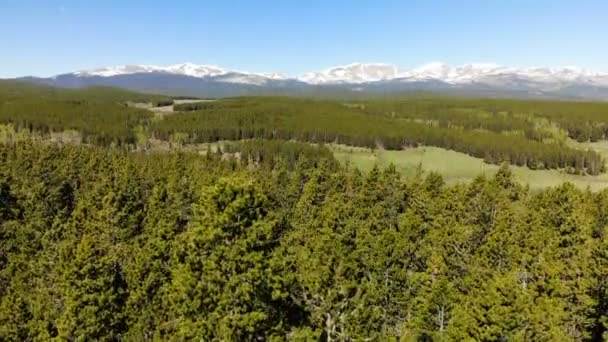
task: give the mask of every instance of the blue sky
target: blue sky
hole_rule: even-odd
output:
[[[576,65],[592,69],[608,71],[608,1],[604,0],[421,0],[417,1],[313,0],[170,1],[112,0],[0,0],[0,77],[31,75],[48,76],[64,72],[118,64],[150,64],[165,65],[187,62],[209,64],[249,71],[277,71],[295,75],[308,71],[354,62],[384,62],[411,68],[434,60],[454,65],[475,62],[490,62],[513,66],[545,65],[550,66]]]

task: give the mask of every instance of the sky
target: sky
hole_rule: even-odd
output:
[[[186,62],[217,65],[231,69],[260,72],[280,72],[295,76],[310,71],[356,62],[383,62],[407,68],[438,61],[453,65],[472,63],[493,63],[510,66],[578,66],[599,71],[608,71],[608,0],[438,0],[401,1],[377,0],[225,0],[221,1],[189,0],[162,1],[150,0],[0,0],[0,78],[30,75],[45,76],[112,65],[135,64],[169,65]]]

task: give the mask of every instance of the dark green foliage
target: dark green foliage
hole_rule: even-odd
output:
[[[545,133],[534,128],[534,118],[543,117],[559,123],[577,140],[603,139],[604,105],[501,100],[419,99],[348,103],[282,98],[243,98],[209,102],[199,111],[180,113],[152,121],[148,112],[126,107],[126,101],[157,102],[167,100],[108,88],[64,90],[0,82],[0,120],[37,132],[77,129],[87,142],[102,145],[132,145],[136,126],[166,140],[185,132],[189,143],[227,140],[205,154],[136,152],[123,148],[26,142],[0,144],[0,341],[93,340],[117,341],[187,340],[226,341],[491,340],[575,341],[608,339],[608,192],[580,191],[570,184],[535,192],[516,183],[506,162],[492,179],[478,178],[470,184],[448,186],[436,172],[403,181],[394,167],[373,169],[367,174],[339,166],[324,142],[396,149],[420,144],[440,146],[479,156],[494,164],[506,161],[535,168],[564,168],[595,174],[604,168],[597,154],[547,142]]]
[[[282,318],[273,315],[272,289],[271,282],[274,276],[269,270],[268,261],[273,249],[272,237],[278,221],[269,210],[270,202],[249,180],[237,179],[221,179],[216,185],[203,190],[201,201],[194,206],[192,223],[185,232],[177,237],[175,251],[173,255],[171,274],[172,281],[166,294],[170,320],[164,324],[171,334],[182,339],[213,340],[253,340],[258,336],[267,335]]]
[[[557,123],[568,132],[571,138],[581,141],[604,139],[608,130],[606,126],[608,119],[608,104],[599,102],[582,102],[488,99],[444,98],[436,97],[419,97],[421,98],[395,99],[380,101],[362,101],[352,105],[372,114],[427,121],[433,121],[438,125],[444,127],[453,126],[468,129],[485,129],[493,131],[524,131],[528,134],[531,127],[531,120],[538,118],[546,118]]]
[[[235,152],[211,153],[205,156],[190,154],[140,154],[119,149],[34,143],[0,144],[0,340],[229,340],[494,340],[600,340],[607,337],[607,223],[608,193],[583,192],[568,184],[534,193],[516,183],[505,164],[492,179],[479,178],[469,185],[446,186],[439,174],[421,175],[404,183],[394,169],[373,169],[368,175],[336,165],[334,160],[308,153],[325,149],[290,143],[278,148],[276,141],[249,141],[234,149],[259,148],[266,157],[255,163],[236,162]],[[299,157],[292,167],[280,155]]]
[[[267,140],[253,139],[227,143],[222,146],[222,152],[235,155],[242,161],[246,163],[261,164],[268,166],[272,168],[279,163],[283,163],[289,170],[293,170],[296,166],[298,160],[305,160],[318,162],[322,160],[331,161],[331,165],[334,169],[338,164],[334,161],[332,152],[323,145],[315,146],[305,143],[291,141],[287,142],[272,140]]]
[[[191,103],[186,103],[178,104],[174,105],[174,110],[177,111],[193,111],[206,109],[210,107],[209,103],[207,102],[193,102]]]
[[[169,106],[174,104],[174,100],[172,99],[163,99],[161,100],[157,100],[152,103],[153,106],[156,107]]]
[[[79,90],[71,90],[50,88],[25,84],[0,82],[0,123],[7,123],[12,124],[18,129],[25,129],[45,134],[67,130],[77,130],[81,135],[84,142],[100,145],[108,145],[112,144],[123,145],[133,144],[135,140],[133,129],[136,125],[144,123],[151,117],[151,113],[141,109],[130,108],[126,105],[126,101],[162,101],[158,97],[142,95],[117,89],[96,87]]]
[[[470,129],[483,129],[496,132],[509,131],[524,131],[531,128],[530,116],[525,113],[516,113],[496,100],[492,100],[493,107],[489,105],[483,100],[474,100],[455,98],[446,99],[434,97],[435,98],[414,98],[406,100],[368,101],[351,104],[354,108],[358,108],[370,114],[379,115],[390,117],[428,122],[440,127],[449,127]]]

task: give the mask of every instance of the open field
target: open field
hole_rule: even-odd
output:
[[[462,153],[430,146],[413,148],[396,151],[377,149],[373,150],[365,148],[334,144],[326,145],[333,153],[337,161],[367,172],[377,165],[381,168],[394,164],[398,171],[407,178],[415,175],[419,170],[423,172],[436,172],[442,175],[446,182],[450,184],[469,182],[479,175],[493,176],[500,166],[486,163],[481,159],[472,157]],[[533,189],[540,189],[556,186],[564,182],[569,182],[581,189],[590,188],[593,192],[608,188],[608,174],[605,173],[597,176],[584,176],[568,174],[559,170],[532,170],[526,167],[510,166],[517,180],[528,185]],[[148,151],[164,152],[179,151],[203,154],[210,150],[215,152],[219,146],[224,146],[228,141],[222,141],[213,143],[183,144],[178,141],[174,142],[163,141],[149,138],[142,132],[137,132],[138,144]],[[17,130],[11,125],[0,125],[0,142],[12,142],[28,140],[46,141],[52,143],[70,143],[81,144],[81,138],[76,130],[52,133],[50,137],[46,137],[23,130]],[[571,142],[579,148],[593,148],[604,156],[608,156],[608,142],[588,143],[581,143]]]
[[[462,153],[430,146],[413,148],[396,151],[377,149],[373,150],[366,148],[332,144],[326,145],[333,153],[336,160],[345,165],[357,168],[364,172],[368,172],[376,165],[381,168],[386,168],[392,163],[401,174],[407,178],[414,177],[420,170],[424,173],[433,172],[440,173],[447,184],[466,183],[480,175],[492,177],[497,171],[500,166],[486,163],[481,159],[472,157]],[[593,191],[599,191],[608,187],[608,174],[602,174],[597,176],[569,174],[559,170],[532,170],[528,168],[510,165],[514,175],[519,182],[529,185],[531,189],[541,189],[557,186],[565,182],[569,182],[581,189],[589,189]],[[177,150],[204,154],[209,150],[213,151],[229,142],[223,141],[212,143],[188,144],[170,143],[152,139],[149,144],[152,151],[164,151]],[[606,149],[608,153],[608,143],[604,143]],[[584,148],[592,148],[588,146]]]
[[[412,177],[420,169],[424,172],[435,172],[440,173],[448,184],[471,181],[480,174],[491,176],[498,170],[499,166],[485,163],[482,159],[472,157],[465,154],[436,147],[420,147],[407,149],[399,151],[377,150],[339,145],[329,145],[336,159],[343,163],[347,163],[364,171],[370,170],[376,165],[382,168],[387,167],[392,163],[405,177]],[[564,182],[569,182],[583,189],[588,187],[592,190],[597,191],[608,187],[608,174],[603,174],[596,176],[584,176],[568,174],[558,170],[532,170],[526,167],[510,166],[517,180],[528,185],[535,190],[559,185]]]

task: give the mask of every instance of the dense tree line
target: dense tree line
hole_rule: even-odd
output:
[[[134,127],[144,123],[152,116],[150,112],[142,109],[131,108],[126,105],[126,101],[157,102],[172,102],[172,100],[162,96],[144,95],[112,88],[96,87],[77,90],[51,88],[15,82],[0,82],[0,123],[11,124],[18,130],[23,129],[39,133],[60,132],[67,130],[75,130],[79,132],[84,142],[106,146],[111,144],[122,145],[127,145],[135,143]]]
[[[332,151],[323,145],[315,146],[310,144],[293,141],[286,141],[253,139],[251,140],[243,140],[235,142],[227,142],[222,145],[214,152],[221,156],[225,155],[234,157],[245,164],[262,165],[273,167],[280,163],[289,170],[293,170],[301,159],[311,161],[325,160],[332,168],[336,166]]]
[[[528,113],[537,117],[545,118],[557,123],[563,129],[568,133],[569,137],[580,142],[589,141],[596,141],[608,138],[608,104],[604,102],[585,102],[539,101],[503,100],[492,103],[486,102],[486,108],[495,108],[500,106],[513,112]]]
[[[491,179],[479,178],[467,185],[446,186],[438,174],[422,175],[404,182],[393,167],[364,174],[321,158],[310,160],[302,154],[291,171],[284,162],[250,164],[217,154],[144,154],[95,147],[22,143],[0,146],[0,340],[222,340],[226,341],[269,340],[508,340],[569,341],[600,340],[607,337],[608,304],[608,192],[584,192],[568,184],[534,193],[514,182],[506,166]],[[272,160],[282,159],[278,149]]]
[[[189,102],[187,103],[182,103],[174,105],[174,110],[177,111],[194,111],[201,110],[209,108],[208,102]]]
[[[490,163],[507,162],[536,169],[551,168],[564,168],[572,172],[595,174],[603,172],[604,162],[596,152],[578,150],[552,142],[543,142],[518,135],[468,129],[456,129],[452,127],[438,127],[424,123],[379,115],[370,115],[357,106],[346,106],[340,102],[284,98],[238,98],[206,103],[204,110],[174,115],[151,124],[150,129],[153,135],[159,139],[168,140],[177,133],[188,135],[187,141],[192,143],[213,142],[221,140],[236,140],[256,138],[305,141],[319,143],[337,143],[374,148],[380,146],[387,149],[400,149],[404,147],[423,145],[443,147],[481,158]]]
[[[26,129],[32,131],[44,133],[55,132],[61,132],[65,130],[76,130],[82,135],[83,141],[99,145],[109,145],[113,143],[120,145],[131,144],[135,143],[134,127],[150,117],[150,113],[139,109],[122,107],[117,105],[91,102],[84,100],[52,100],[42,99],[38,100],[28,99],[24,101],[11,101],[0,104],[0,122],[14,124],[16,129]]]
[[[533,125],[529,114],[517,115],[511,111],[496,109],[490,110],[473,101],[456,98],[452,99],[434,98],[414,98],[409,100],[367,101],[351,104],[370,114],[401,118],[433,123],[441,127],[452,127],[468,129],[483,129],[497,132],[510,131],[519,131],[524,132],[531,129]]]
[[[135,101],[156,104],[173,104],[173,99],[161,96],[138,94],[117,89],[99,87],[75,90],[44,87],[12,82],[0,82],[0,123],[12,124],[18,130],[27,130],[45,134],[67,130],[77,130],[84,142],[102,146],[117,145],[133,148],[139,137],[151,136],[163,140],[172,140],[178,136],[187,143],[215,142],[221,140],[265,139],[284,140],[318,143],[335,143],[374,148],[399,149],[420,145],[435,146],[462,152],[495,164],[506,162],[535,169],[563,169],[572,173],[596,175],[604,171],[604,162],[598,153],[572,148],[548,138],[551,134],[536,127],[536,120],[541,117],[549,119],[565,127],[570,135],[579,140],[604,138],[605,104],[501,100],[446,99],[390,99],[345,103],[338,101],[267,97],[236,98],[209,102],[175,105],[178,109],[195,110],[152,120],[154,115],[147,110],[130,107],[127,103]]]
[[[423,120],[436,120],[440,125],[470,128],[480,128],[495,131],[508,131],[521,130],[532,137],[536,134],[530,125],[536,118],[544,118],[556,123],[567,132],[570,138],[580,141],[595,141],[605,139],[608,135],[608,103],[600,102],[545,101],[537,100],[497,99],[442,98],[437,97],[422,96],[404,99],[397,98],[381,101],[362,101],[356,104],[363,109],[371,113]]]

